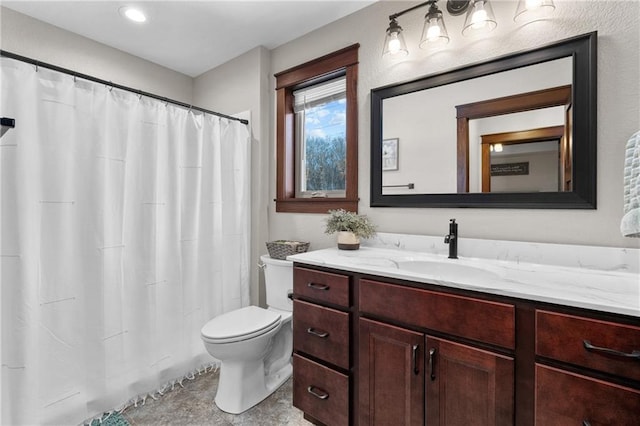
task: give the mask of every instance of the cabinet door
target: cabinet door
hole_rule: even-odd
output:
[[[436,425],[448,426],[489,425],[514,425],[514,364],[512,358],[460,344],[428,336],[426,340],[427,362],[426,379],[426,423],[431,426]]]
[[[359,324],[360,335],[359,352],[359,425],[424,425],[424,334],[361,318]]]

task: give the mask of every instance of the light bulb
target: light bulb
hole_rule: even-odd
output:
[[[436,20],[435,18],[430,20],[429,26],[426,37],[428,41],[434,41],[438,39],[441,35],[441,29],[439,25],[437,23],[437,18]]]
[[[496,143],[494,146],[494,151],[497,152],[502,152],[503,150],[503,145],[500,143]]]
[[[487,18],[487,12],[483,9],[479,9],[473,13],[471,20],[473,29],[479,29],[483,28],[486,24]]]
[[[389,41],[388,45],[388,49],[391,54],[397,54],[401,49],[401,43],[399,39],[397,37],[397,33],[396,35],[395,33]]]

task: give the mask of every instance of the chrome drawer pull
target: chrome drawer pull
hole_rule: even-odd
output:
[[[435,371],[435,355],[436,349],[432,347],[429,351],[429,362],[428,360],[429,365],[430,375],[430,379],[434,382],[436,378]]]
[[[585,349],[589,351],[601,352],[603,353],[620,357],[636,359],[640,360],[640,350],[634,350],[630,353],[621,352],[619,351],[607,348],[599,347],[593,345],[587,340],[583,340],[583,344]]]
[[[419,375],[418,362],[418,353],[419,345],[413,345],[412,350],[412,356],[413,370],[415,375]]]
[[[318,331],[312,328],[307,328],[307,333],[308,333],[321,338],[325,338],[329,336],[329,333],[327,332]]]
[[[317,290],[329,290],[330,286],[323,284],[319,284],[311,282],[308,282],[307,285],[310,288]]]
[[[308,386],[307,391],[311,394],[319,399],[324,400],[328,398],[329,394],[326,392],[314,386]],[[319,391],[320,393],[317,392]]]

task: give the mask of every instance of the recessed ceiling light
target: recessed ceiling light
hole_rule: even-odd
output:
[[[120,8],[119,11],[121,15],[135,22],[141,23],[146,21],[147,18],[141,10],[131,7],[126,6]]]

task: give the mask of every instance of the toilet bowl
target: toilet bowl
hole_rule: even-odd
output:
[[[292,288],[292,262],[272,259],[268,256],[261,256],[265,273],[265,284],[268,308],[249,306],[219,315],[208,322],[201,328],[201,337],[209,354],[220,361],[220,376],[215,399],[216,405],[223,411],[234,414],[243,412],[257,404],[270,395],[292,375],[291,357],[292,349],[292,301],[287,297]]]

